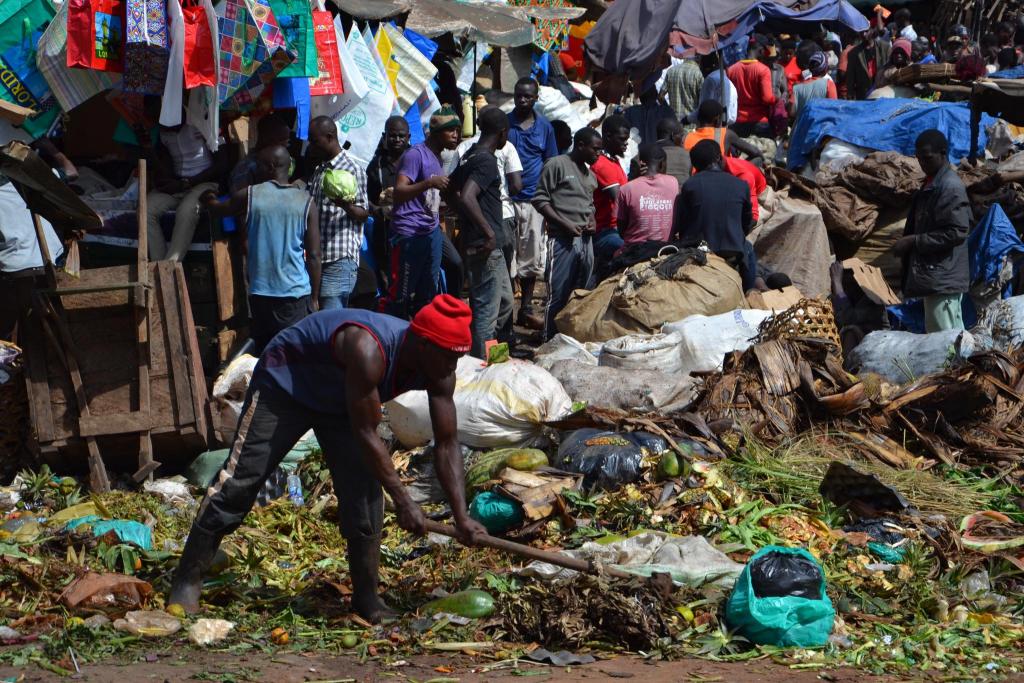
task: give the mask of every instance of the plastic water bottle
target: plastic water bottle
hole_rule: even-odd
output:
[[[297,474],[289,474],[287,478],[287,483],[288,497],[295,506],[300,506],[304,505],[304,502],[302,486],[300,478]]]

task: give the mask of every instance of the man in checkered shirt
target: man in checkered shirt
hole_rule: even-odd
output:
[[[326,160],[317,167],[310,181],[309,189],[319,213],[322,248],[322,270],[319,303],[320,310],[347,307],[349,297],[355,286],[358,273],[363,226],[368,216],[367,184],[365,171],[341,148],[335,122],[328,117],[323,116],[312,119],[309,129],[309,142],[319,157]],[[329,170],[346,170],[356,178],[357,190],[355,200],[348,202],[328,198],[322,188],[323,175]]]

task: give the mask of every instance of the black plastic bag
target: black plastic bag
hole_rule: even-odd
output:
[[[587,428],[570,433],[563,441],[558,452],[558,465],[567,471],[584,474],[583,487],[588,490],[596,488],[607,490],[614,490],[626,484],[639,481],[642,474],[641,464],[646,453],[662,453],[667,447],[666,441],[654,435],[642,432],[623,433]]]
[[[770,552],[754,560],[750,567],[751,583],[756,597],[800,597],[816,600],[820,599],[824,579],[818,565],[814,562],[802,556],[775,552]]]

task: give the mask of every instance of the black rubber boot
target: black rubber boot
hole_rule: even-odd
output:
[[[386,605],[378,594],[379,582],[380,536],[347,540],[347,554],[353,591],[352,600],[352,607],[362,618],[372,624],[397,619],[399,614]]]
[[[190,533],[175,572],[170,593],[167,600],[168,605],[178,604],[189,614],[198,612],[203,576],[213,561],[221,540],[221,536],[207,533],[193,528]]]

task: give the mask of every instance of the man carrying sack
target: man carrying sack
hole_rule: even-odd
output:
[[[425,517],[419,506],[413,502],[392,465],[387,447],[377,434],[382,404],[407,391],[427,390],[434,436],[437,475],[448,497],[460,542],[470,546],[486,530],[467,516],[463,467],[457,439],[456,409],[453,400],[457,360],[469,350],[471,311],[462,300],[440,294],[416,314],[411,323],[388,315],[356,309],[334,309],[313,314],[277,335],[264,351],[252,375],[230,455],[210,485],[187,540],[174,577],[168,604],[178,604],[187,612],[198,611],[203,573],[210,566],[222,538],[239,527],[266,480],[306,430],[313,430],[322,449],[338,497],[339,524],[346,541],[354,611],[373,624],[394,614],[378,596],[380,547],[383,519],[383,487],[394,502],[399,526],[419,536],[425,533]]]

